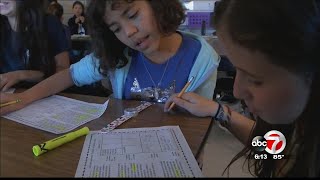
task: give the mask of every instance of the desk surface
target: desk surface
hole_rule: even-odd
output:
[[[74,177],[80,157],[85,138],[84,136],[37,157],[33,155],[32,150],[33,145],[41,143],[59,136],[51,133],[20,124],[13,121],[2,118],[0,120],[0,177]],[[192,116],[186,113],[163,113],[163,104],[155,104],[145,110],[140,112],[138,116],[131,119],[117,128],[156,127],[170,125],[178,125],[183,133],[195,157],[197,157],[202,149],[205,141],[207,137],[211,122],[211,118],[200,118]],[[131,107],[135,107],[141,104],[139,101],[128,101],[115,99],[111,99],[105,113],[99,118],[84,125],[78,128],[86,126],[91,130],[99,130],[107,124],[122,115],[125,108]],[[102,103],[108,98],[91,96],[71,94],[60,94],[68,97],[88,102],[97,103]]]

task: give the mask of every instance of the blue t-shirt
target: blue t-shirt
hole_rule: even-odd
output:
[[[18,70],[25,70],[27,66],[29,60],[30,54],[29,50],[24,47],[22,40],[21,34],[14,31],[8,25],[8,30],[4,33],[8,34],[7,39],[5,44],[1,45],[0,54],[0,73],[5,73]],[[48,14],[47,19],[47,23],[49,55],[53,57],[60,53],[68,50],[68,43],[62,24],[57,17]],[[36,63],[38,67],[42,66],[40,61]],[[23,56],[20,57],[21,52],[23,52]]]
[[[182,38],[182,42],[176,54],[163,64],[156,64],[147,59],[141,52],[133,52],[132,60],[125,84],[125,90],[124,95],[125,99],[131,99],[151,101],[160,102],[165,102],[169,96],[173,93],[180,92],[188,81],[189,74],[197,57],[201,47],[201,43],[199,41],[187,36],[181,34]]]

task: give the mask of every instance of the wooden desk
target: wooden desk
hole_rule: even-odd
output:
[[[36,145],[59,136],[54,134],[27,126],[2,118],[0,120],[0,177],[74,177],[80,157],[85,137],[81,137],[73,141],[59,147],[38,157],[34,156],[32,152],[32,147]],[[136,117],[129,120],[117,128],[156,127],[170,125],[179,125],[195,157],[198,157],[206,139],[211,122],[211,118],[198,118],[185,113],[168,114],[163,112],[163,104],[155,104],[143,111]],[[111,99],[105,113],[99,118],[84,125],[78,128],[86,126],[91,130],[99,130],[104,126],[122,115],[124,108],[140,106],[140,101],[130,101]],[[101,103],[105,102],[107,98],[103,97],[69,94],[60,94],[73,98],[88,102]]]

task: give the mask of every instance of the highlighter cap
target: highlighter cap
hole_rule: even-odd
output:
[[[38,156],[44,152],[40,150],[42,149],[38,146],[40,145],[35,145],[35,147],[34,145],[32,149],[35,156]]]

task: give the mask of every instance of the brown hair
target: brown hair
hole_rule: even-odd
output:
[[[230,167],[230,165],[240,157],[247,154],[247,161],[250,172],[259,177],[272,177],[276,176],[275,160],[254,160],[253,154],[257,153],[251,147],[251,141],[253,137],[263,135],[270,130],[274,129],[282,131],[287,139],[287,144],[293,143],[299,144],[296,160],[291,169],[284,176],[307,176],[312,177],[319,176],[320,170],[320,158],[319,154],[320,146],[320,133],[319,129],[320,121],[317,120],[318,115],[320,98],[319,94],[320,90],[320,74],[319,76],[320,65],[319,61],[320,57],[320,17],[317,5],[317,1],[311,0],[306,1],[296,0],[271,0],[267,1],[247,0],[222,0],[215,9],[215,14],[213,21],[218,32],[223,25],[233,42],[246,48],[252,51],[258,51],[268,56],[271,63],[284,68],[294,73],[301,75],[312,74],[312,82],[309,100],[303,112],[293,124],[285,125],[271,125],[259,118],[257,120],[248,142],[243,150],[231,161],[226,170]],[[291,138],[295,130],[296,134],[294,142]],[[289,159],[292,152],[289,150]],[[284,166],[287,166],[287,159]],[[253,173],[251,171],[251,167],[253,167]]]
[[[60,21],[62,17],[64,12],[62,5],[58,3],[52,3],[54,4],[50,4],[47,10],[48,13],[58,17]]]
[[[120,1],[114,0],[92,0],[88,7],[87,12],[88,23],[89,31],[92,37],[92,41],[94,52],[96,57],[100,59],[100,69],[105,70],[117,68],[120,68],[126,65],[128,60],[124,55],[123,50],[128,47],[117,39],[113,32],[108,28],[103,19],[106,9],[106,5],[111,5],[112,9],[116,8],[116,4]],[[184,11],[182,5],[179,0],[146,0],[150,4],[156,19],[158,27],[161,33],[167,35],[175,32],[180,24],[184,22],[185,16]],[[134,0],[123,0],[123,2],[128,3],[132,3]]]

